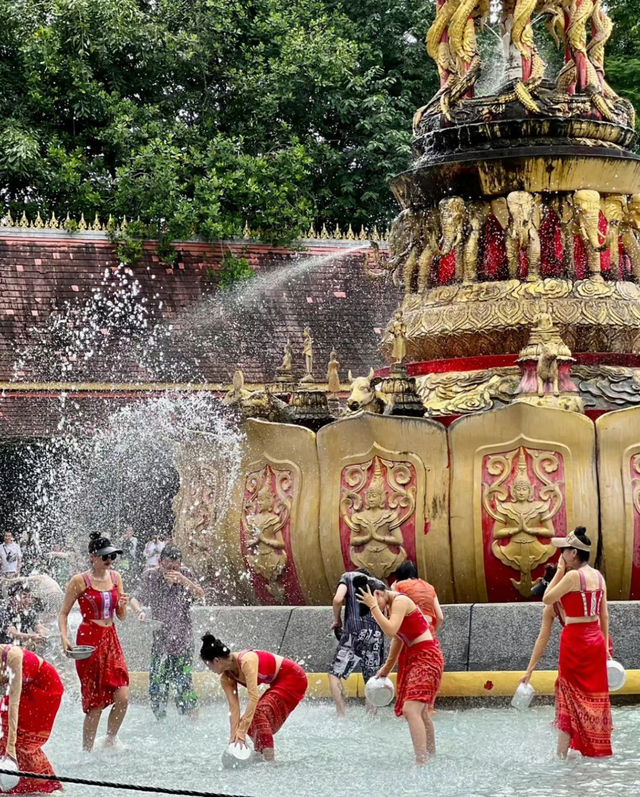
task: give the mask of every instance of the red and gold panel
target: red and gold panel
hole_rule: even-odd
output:
[[[505,408],[457,420],[449,427],[449,443],[451,455],[451,539],[456,598],[459,602],[516,601],[531,599],[531,588],[541,576],[545,565],[556,554],[548,543],[551,536],[561,536],[577,525],[586,526],[596,549],[598,540],[597,494],[595,464],[595,429],[590,419],[576,413],[518,403]]]
[[[416,562],[420,575],[433,583],[443,603],[452,600],[450,547],[448,528],[448,458],[445,427],[428,420],[360,413],[323,427],[318,433],[317,442],[321,476],[320,539],[327,581],[334,586],[344,571],[365,567],[380,578],[386,578],[407,557]]]
[[[262,605],[294,604],[302,606],[305,602],[296,570],[291,541],[291,516],[295,512],[300,480],[299,468],[289,463],[285,465],[265,457],[266,464],[256,463],[255,468],[246,474],[241,519],[240,538],[244,565],[250,576],[255,595]]]
[[[600,510],[604,562],[609,598],[615,600],[640,599],[640,432],[640,408],[632,408],[607,413],[596,420],[596,430],[598,445],[598,459]]]
[[[549,543],[552,536],[565,536],[567,532],[564,469],[564,460],[562,452],[521,445],[510,450],[486,454],[482,457],[482,526],[484,569],[487,586],[487,597],[490,602],[528,600],[531,596],[531,590],[543,576],[545,564],[556,558],[558,551]]]

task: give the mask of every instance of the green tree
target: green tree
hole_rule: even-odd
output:
[[[0,0],[3,24],[0,36],[0,169],[4,200],[15,208],[65,213],[139,216],[165,237],[185,237],[193,232],[216,238],[240,234],[245,221],[268,238],[285,239],[301,234],[315,217],[335,223],[383,223],[396,212],[387,184],[390,177],[408,165],[411,115],[435,90],[435,71],[424,51],[423,40],[432,12],[431,5],[415,0],[292,0],[284,5],[275,0]]]
[[[637,109],[640,109],[640,20],[637,0],[614,0],[610,5],[609,11],[614,23],[614,31],[607,50],[606,71],[608,81],[617,92],[631,101]]]

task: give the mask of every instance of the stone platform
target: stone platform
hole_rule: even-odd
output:
[[[330,627],[332,620],[332,607],[256,607],[198,606],[193,609],[194,630],[197,640],[208,629],[235,650],[251,647],[267,649],[300,662],[308,673],[326,673],[335,652],[336,642]],[[450,673],[500,671],[523,671],[526,667],[541,624],[542,607],[540,603],[476,604],[443,605],[445,621],[438,636],[445,658],[445,670]],[[610,625],[615,657],[628,671],[640,667],[640,601],[610,602]],[[130,671],[147,671],[151,642],[151,628],[131,617],[118,628]],[[537,670],[555,670],[557,666],[559,625],[554,623],[552,637]],[[202,663],[197,661],[195,670],[204,670]]]

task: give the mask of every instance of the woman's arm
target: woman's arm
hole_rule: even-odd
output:
[[[16,747],[20,701],[22,688],[22,678],[23,652],[21,648],[17,647],[12,647],[7,656],[7,664],[10,674],[8,720],[8,733],[6,749],[7,754],[13,758],[17,759]]]
[[[64,653],[72,647],[68,639],[68,616],[72,608],[78,597],[82,594],[84,587],[84,582],[81,575],[76,575],[71,578],[67,585],[63,602],[58,618],[58,625],[61,636],[61,642]]]
[[[403,644],[399,638],[395,637],[392,640],[387,658],[385,662],[378,672],[376,677],[387,677],[391,673],[395,666]]]
[[[128,594],[124,592],[122,579],[120,573],[115,572],[117,589],[119,598],[116,608],[116,615],[121,622],[126,618],[127,612],[127,606],[130,599]]]
[[[435,633],[441,626],[444,620],[443,613],[437,597],[434,597],[434,603],[435,621],[432,627]]]
[[[544,607],[542,617],[541,627],[532,652],[531,657],[525,675],[521,680],[521,683],[528,683],[532,674],[544,653],[548,644],[554,618],[554,613],[553,606],[549,605]]]
[[[547,606],[551,605],[559,600],[563,596],[569,592],[574,591],[579,584],[579,577],[576,571],[569,571],[560,577],[558,581],[554,585],[553,581],[547,588],[542,599],[543,603]],[[553,580],[555,581],[557,573]]]
[[[246,734],[251,724],[260,695],[258,688],[258,657],[256,653],[252,652],[243,654],[241,666],[241,671],[244,677],[248,695],[248,701],[244,711],[237,725],[234,741],[246,742]]]
[[[390,637],[394,637],[399,629],[407,612],[407,601],[411,602],[409,597],[399,594],[394,600],[391,607],[390,617],[387,619],[383,613],[379,608],[374,598],[375,605],[370,606],[371,613],[375,621],[386,635]]]
[[[222,674],[220,681],[221,685],[226,697],[229,708],[230,732],[230,742],[234,742],[240,718],[240,709],[238,696],[237,683],[225,674]]]

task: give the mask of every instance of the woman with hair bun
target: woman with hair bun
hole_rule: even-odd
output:
[[[113,570],[113,564],[121,550],[112,546],[110,540],[99,532],[92,532],[88,546],[90,565],[89,571],[74,575],[68,583],[58,621],[64,654],[73,649],[68,638],[68,615],[77,600],[82,616],[82,621],[77,631],[76,645],[88,645],[96,648],[89,658],[75,661],[76,669],[81,683],[82,706],[85,716],[83,728],[83,750],[92,751],[102,711],[113,703],[109,716],[105,746],[113,746],[127,710],[129,699],[129,676],[123,653],[114,624],[114,616],[123,621],[126,615],[129,596],[124,591],[120,574]]]
[[[220,681],[229,706],[230,726],[230,743],[246,744],[247,733],[252,740],[255,752],[262,754],[267,761],[274,762],[274,746],[273,737],[304,696],[307,688],[307,678],[303,669],[296,663],[279,655],[264,650],[245,650],[234,653],[220,640],[208,632],[202,638],[201,657],[209,670],[221,676]],[[238,694],[239,683],[247,689],[249,698],[244,712],[241,716]],[[257,687],[266,683],[270,688],[260,696]]]
[[[565,536],[552,538],[551,543],[562,550],[556,574],[544,593],[543,602],[548,607],[555,606],[560,619],[565,618],[560,640],[558,676],[555,686],[556,712],[555,724],[558,730],[557,755],[566,759],[569,747],[578,750],[583,756],[598,757],[612,755],[611,738],[612,725],[607,674],[607,660],[609,656],[609,624],[605,581],[600,572],[588,564],[592,544],[581,525]]]

